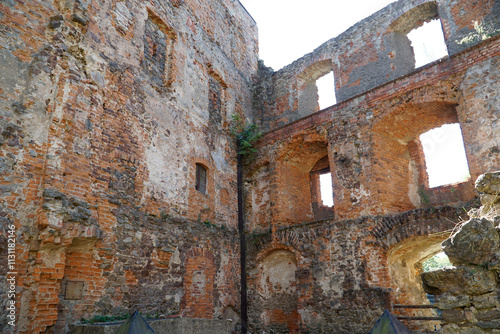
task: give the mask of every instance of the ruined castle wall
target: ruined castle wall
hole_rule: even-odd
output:
[[[369,70],[380,58],[376,52],[357,41],[351,41],[356,59],[352,64],[367,64],[364,72],[359,67],[330,65],[326,60],[340,43],[342,35],[328,42],[310,54],[277,72],[261,65],[259,71],[263,81],[257,88],[256,112],[266,133],[259,143],[257,155],[247,165],[246,210],[250,242],[256,245],[249,255],[249,294],[252,326],[258,329],[271,328],[279,332],[311,330],[315,332],[364,333],[389,304],[428,304],[419,276],[422,261],[439,251],[440,245],[454,225],[447,220],[478,201],[472,180],[488,170],[496,170],[499,162],[498,109],[500,39],[498,35],[450,50],[450,41],[463,36],[459,34],[458,12],[469,20],[487,21],[496,10],[496,3],[486,1],[481,7],[471,6],[466,10],[467,2],[429,4],[399,1],[350,29],[345,34],[374,26],[374,34],[387,37],[385,29],[399,17],[420,17],[419,11],[429,13],[436,9],[444,23],[444,12],[455,12],[452,26],[444,28],[450,56],[417,69],[398,62],[398,51],[394,55],[395,72],[386,70],[382,62],[376,71]],[[433,188],[429,186],[419,135],[431,129],[450,123],[460,123],[471,177],[463,182]],[[300,109],[304,92],[311,90],[307,83],[334,68],[338,103],[321,111],[316,108]],[[331,173],[334,199],[333,213],[328,217],[315,216],[315,187],[312,168],[327,155]],[[283,250],[291,253],[296,264],[295,281],[288,282],[286,277],[281,278],[281,286],[295,287],[286,293],[278,289],[271,294],[261,283],[269,269],[267,263]],[[424,324],[406,323],[413,329],[427,330]],[[403,20],[391,26],[408,32]],[[423,312],[408,312],[401,315],[433,315]],[[361,32],[356,38],[369,38]],[[414,14],[405,16],[405,9]],[[370,38],[383,44],[381,39]]]
[[[239,253],[236,234],[236,145],[228,130],[231,116],[236,113],[250,118],[252,109],[250,83],[257,69],[257,32],[255,22],[237,1],[214,1],[208,7],[204,1],[54,1],[3,1],[0,5],[0,165],[1,171],[0,215],[3,241],[9,224],[14,224],[17,238],[16,266],[17,278],[17,330],[21,333],[64,332],[75,322],[98,315],[120,315],[136,309],[144,314],[210,318],[217,318],[239,309]],[[205,193],[195,190],[197,163],[207,171]],[[2,284],[2,308],[7,304],[6,289]],[[3,332],[9,330],[4,315],[0,327]],[[2,265],[2,275],[11,270]]]
[[[419,262],[428,255],[426,246],[438,247],[447,236],[428,237],[435,233],[453,228],[455,219],[464,214],[462,207],[441,207],[414,210],[399,215],[367,216],[353,220],[334,221],[328,220],[309,225],[292,228],[278,228],[272,232],[256,233],[249,236],[248,242],[249,264],[248,271],[250,328],[258,332],[264,330],[280,333],[308,332],[321,333],[367,333],[384,310],[390,308],[391,303],[425,303],[425,295],[418,277],[416,282],[411,282],[415,277],[413,263],[399,260],[406,258]],[[402,240],[418,240],[412,247],[396,248]],[[285,275],[291,269],[295,269],[295,275]],[[391,270],[395,266],[404,266],[395,271]]]
[[[431,20],[440,19],[449,56],[453,56],[459,52],[478,43],[484,38],[498,33],[500,26],[498,19],[500,7],[498,1],[490,0],[477,2],[440,0],[436,1],[417,0],[419,1],[397,1],[356,24],[345,32],[326,42],[310,53],[271,75],[263,75],[259,93],[262,100],[256,110],[260,118],[261,126],[268,131],[318,111],[317,96],[315,81],[323,75],[333,75],[335,80],[335,93],[337,102],[345,101],[378,86],[408,74],[415,70],[415,60],[414,51],[407,36],[410,31]]]
[[[366,94],[336,105],[266,134],[259,144],[259,154],[248,166],[249,173],[265,165],[269,175],[260,182],[255,182],[247,189],[248,195],[265,197],[269,203],[269,215],[275,217],[273,224],[282,225],[296,224],[314,220],[302,218],[312,211],[311,207],[304,206],[302,202],[310,199],[310,190],[302,191],[303,183],[292,182],[293,170],[304,168],[303,178],[307,184],[308,172],[324,155],[328,155],[332,176],[336,218],[353,219],[360,215],[394,213],[424,206],[468,201],[475,197],[471,181],[431,189],[426,182],[426,171],[414,141],[421,133],[443,124],[460,123],[472,180],[486,170],[498,164],[498,139],[496,135],[498,110],[497,98],[498,82],[494,78],[498,78],[498,38],[493,38],[445,61],[425,67],[410,75],[373,90]],[[306,212],[297,215],[287,215],[290,209],[287,198],[299,201]],[[266,194],[257,194],[256,189],[266,190]]]

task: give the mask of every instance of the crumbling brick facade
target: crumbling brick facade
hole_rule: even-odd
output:
[[[423,260],[439,251],[442,242],[469,205],[478,205],[472,181],[485,171],[499,169],[498,143],[499,39],[495,37],[466,45],[461,42],[467,34],[473,34],[473,21],[498,27],[499,2],[476,3],[439,1],[398,1],[359,23],[302,58],[276,72],[262,66],[259,70],[260,81],[255,90],[259,98],[256,102],[256,120],[266,132],[259,144],[258,156],[248,164],[247,215],[251,237],[249,272],[250,295],[249,306],[251,326],[257,329],[274,329],[280,332],[298,331],[286,321],[268,321],[271,297],[262,295],[261,279],[267,275],[262,268],[268,257],[285,250],[293,254],[297,269],[295,279],[299,332],[366,333],[379,315],[393,304],[429,304],[418,277]],[[419,135],[431,129],[450,123],[460,123],[471,177],[462,183],[430,188]],[[415,70],[413,52],[406,34],[423,22],[437,18],[441,20],[449,56]],[[317,186],[310,173],[326,154],[329,161],[334,198],[333,213],[326,217],[316,214],[317,202],[312,196]],[[333,69],[338,104],[318,112],[315,80]],[[419,329],[434,329],[434,323],[406,322],[409,327]],[[274,309],[281,310],[280,295],[276,293]],[[401,315],[431,315],[424,312],[408,312]]]
[[[231,114],[251,115],[251,81],[257,68],[256,25],[239,2],[219,1],[208,6],[204,1],[61,1],[25,2],[5,1],[0,4],[1,25],[1,148],[2,188],[0,203],[2,225],[15,224],[17,238],[16,277],[18,289],[16,297],[16,328],[9,327],[5,311],[1,317],[1,332],[15,331],[20,333],[65,332],[82,318],[90,319],[96,315],[120,315],[136,309],[148,315],[218,318],[239,307],[239,247],[236,229],[236,145],[228,130]],[[206,190],[203,194],[194,188],[197,163],[207,168]],[[2,307],[6,306],[7,297],[2,279]],[[2,278],[10,270],[2,266]],[[74,286],[84,289],[75,295]]]
[[[500,1],[401,0],[393,3],[276,73],[258,61],[257,25],[237,0],[141,1],[92,0],[8,1],[0,2],[0,202],[2,277],[16,271],[15,327],[8,325],[9,282],[0,280],[0,297],[5,311],[0,316],[0,331],[24,333],[65,333],[78,321],[98,315],[120,315],[138,309],[142,314],[213,319],[229,318],[247,306],[250,331],[364,333],[391,303],[427,303],[418,277],[421,260],[438,251],[447,231],[476,200],[472,179],[500,165],[499,109],[500,43]],[[418,135],[448,122],[461,124],[471,179],[462,183],[430,189]],[[247,258],[248,305],[240,305],[240,248],[238,232],[236,142],[230,130],[232,114],[258,124],[264,135],[245,165],[244,199]],[[415,70],[413,51],[406,34],[424,22],[440,18],[449,56]],[[315,80],[329,72],[335,76],[337,104],[319,111]],[[318,189],[318,172],[331,171],[334,207],[324,207]],[[7,240],[14,229],[16,238],[15,265],[9,268]],[[478,24],[489,34],[478,34]]]

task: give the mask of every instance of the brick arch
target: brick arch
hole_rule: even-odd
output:
[[[249,251],[250,255],[253,259],[253,261],[257,263],[261,261],[270,254],[276,251],[281,250],[287,251],[293,253],[297,259],[303,258],[297,248],[298,244],[298,237],[297,233],[292,231],[287,231],[290,233],[280,233],[281,231],[272,236],[270,233],[268,238],[260,238],[249,247]]]
[[[333,64],[331,59],[327,59],[321,60],[314,59],[314,62],[307,64],[297,77],[299,79],[306,81],[312,81],[316,80],[320,77],[332,71],[333,69]]]
[[[422,261],[441,251],[441,243],[447,238],[466,212],[463,207],[444,206],[410,211],[398,215],[377,217],[370,238],[374,242],[369,244],[372,248],[370,255],[375,252],[379,253],[377,263],[384,262],[384,269],[382,273],[373,272],[375,277],[371,277],[372,284],[381,285],[391,289],[390,299],[393,304],[415,305],[430,304],[422,287],[420,277]],[[405,310],[398,311],[404,316],[436,316],[433,312],[426,310]]]
[[[376,116],[372,125],[372,139],[374,146],[374,169],[383,181],[377,182],[380,189],[390,195],[380,195],[380,199],[389,203],[386,207],[386,213],[393,213],[409,210],[427,205],[441,205],[445,203],[456,203],[471,200],[474,196],[471,181],[447,189],[440,187],[439,191],[430,189],[423,151],[419,136],[423,133],[446,124],[459,123],[462,117],[458,106],[461,96],[455,85],[451,84],[422,87],[375,107],[374,113]]]
[[[391,302],[395,304],[412,305],[426,305],[430,304],[429,300],[422,286],[422,282],[420,276],[422,272],[422,262],[426,259],[437,253],[441,250],[441,243],[447,238],[447,234],[440,233],[428,236],[417,236],[406,239],[392,246],[387,253],[387,265],[388,277],[392,289],[391,298]],[[404,316],[435,316],[434,310],[411,310],[405,309],[398,312]],[[429,323],[421,326],[431,326],[427,329],[434,329],[434,324]]]
[[[318,101],[319,97],[318,92],[318,88],[316,82],[319,78],[329,74],[334,75],[333,70],[333,63],[331,59],[322,59],[324,60],[313,59],[312,63],[307,62],[296,78],[297,80],[297,113],[301,116],[306,116],[315,112],[319,111],[319,105]]]
[[[439,108],[450,106],[456,107],[462,103],[463,96],[459,88],[455,84],[455,83],[451,81],[449,82],[442,82],[435,85],[431,85],[420,87],[403,94],[401,94],[394,98],[385,101],[372,106],[375,108],[374,115],[374,125],[388,117],[394,117],[390,115],[399,113],[407,108],[413,106],[426,105],[437,104]],[[426,110],[429,111],[431,108],[427,106]]]
[[[388,31],[396,31],[405,34],[409,33],[413,29],[421,25],[425,22],[435,19],[439,17],[437,4],[435,0],[428,1],[429,0],[418,1],[416,5],[412,8],[408,10],[398,17],[389,24]]]
[[[389,25],[385,34],[387,40],[393,51],[388,55],[397,63],[398,63],[402,73],[410,73],[415,67],[415,50],[408,36],[411,31],[420,27],[425,23],[436,19],[440,19],[438,9],[437,1],[425,1],[420,0],[415,2],[411,8],[405,8],[403,13],[394,19]]]
[[[278,249],[286,250],[294,253],[299,261],[304,257],[299,250],[299,246],[304,243],[313,242],[318,239],[331,239],[330,229],[323,225],[319,224],[313,228],[309,229],[305,232],[298,232],[297,230],[287,229],[283,229],[272,231],[251,237],[249,241],[247,250],[250,258],[257,262],[259,261],[268,254]]]
[[[374,124],[372,130],[376,132],[404,143],[408,143],[419,135],[433,128],[446,124],[459,122],[455,104],[444,102],[437,102],[411,103],[405,104],[394,109],[389,112],[383,117],[377,120]]]
[[[327,143],[327,131],[319,131],[315,129],[308,129],[303,131],[296,133],[292,136],[281,142],[280,149],[277,153],[275,160],[285,159],[296,154],[300,149],[300,145],[319,145],[322,143],[326,145]],[[311,163],[311,168],[315,164]],[[322,157],[319,155],[318,159]]]
[[[382,217],[378,217],[375,227],[371,230],[370,234],[375,237],[378,243],[389,249],[399,243],[417,236],[427,236],[437,234],[441,234],[445,236],[449,236],[448,232],[452,230],[466,212],[463,207],[458,207],[445,206],[441,207],[436,207],[419,210],[412,210],[396,215]]]
[[[278,205],[274,219],[275,224],[287,226],[299,223],[314,221],[314,213],[312,207],[312,197],[310,177],[311,170],[318,161],[326,155],[328,155],[328,143],[325,141],[318,141],[322,135],[314,134],[307,136],[301,135],[289,141],[283,146],[281,154],[276,158],[276,178],[275,183],[276,191],[281,195],[276,197]]]

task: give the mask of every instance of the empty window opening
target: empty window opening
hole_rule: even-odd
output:
[[[468,180],[470,176],[460,125],[456,123],[453,124],[446,124],[438,128],[433,129],[421,135],[420,139],[423,149],[430,188],[456,183],[464,182]]]
[[[424,272],[427,272],[439,269],[450,266],[452,266],[452,265],[447,255],[443,252],[440,252],[422,262],[422,268]]]
[[[432,62],[448,55],[448,54],[440,19],[435,19],[429,22],[426,22],[421,26],[410,31],[407,36],[412,45],[415,57],[415,68],[417,68]]]
[[[320,110],[336,104],[335,88],[335,84],[334,80],[333,71],[317,79],[316,84],[318,91],[318,102]]]
[[[200,164],[196,164],[196,184],[195,186],[196,190],[203,194],[206,194],[207,174],[207,170],[204,166]]]
[[[333,199],[332,182],[331,173],[329,172],[320,175],[320,188],[321,198],[323,206],[332,207],[333,207],[334,204]]]
[[[330,168],[329,158],[327,154],[323,158],[319,159],[310,171],[309,175],[311,195],[311,202],[310,207],[312,208],[313,218],[316,220],[320,220],[333,218],[335,214],[334,209],[332,178],[332,174]],[[317,153],[326,153],[326,146],[324,151]]]

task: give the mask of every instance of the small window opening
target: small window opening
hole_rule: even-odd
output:
[[[422,262],[422,268],[424,272],[427,272],[443,268],[448,266],[452,266],[452,265],[447,255],[443,252],[440,252]]]
[[[158,47],[156,43],[153,43],[152,48],[152,57],[156,58],[158,55]]]
[[[207,170],[204,166],[200,164],[196,164],[196,184],[195,186],[196,190],[203,194],[206,194],[207,172]]]
[[[453,124],[446,124],[438,128],[433,129],[421,135],[420,139],[423,149],[430,188],[467,181],[470,177],[470,175],[460,126],[457,122]]]
[[[320,175],[320,188],[321,198],[323,206],[332,207],[333,207],[334,204],[333,199],[332,182],[331,173],[329,172]]]
[[[334,80],[333,71],[317,79],[316,84],[318,91],[318,102],[320,110],[336,104],[335,88],[335,84]]]
[[[415,68],[417,68],[432,62],[448,55],[448,54],[440,19],[436,19],[429,22],[426,22],[421,26],[410,31],[407,36],[410,41],[414,51],[415,59]]]

